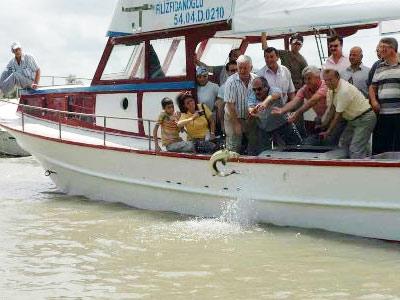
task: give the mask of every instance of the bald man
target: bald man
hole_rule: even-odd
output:
[[[351,65],[341,72],[341,78],[342,78],[355,86],[362,92],[364,96],[368,98],[368,78],[370,69],[362,64],[363,53],[360,47],[356,46],[356,47],[351,48],[349,56],[350,63]]]

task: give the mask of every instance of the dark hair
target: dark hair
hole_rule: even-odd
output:
[[[164,97],[161,101],[161,105],[164,110],[166,106],[172,104],[173,104],[173,103],[172,99],[168,98],[169,97]]]
[[[264,50],[264,54],[266,53],[270,53],[275,52],[275,53],[279,58],[279,54],[277,49],[273,47],[268,47]]]
[[[302,42],[304,41],[303,36],[302,36],[298,33],[296,33],[292,35],[289,40],[289,43],[292,44],[292,41],[296,39],[297,40],[301,41]]]
[[[398,50],[398,43],[396,39],[391,37],[385,37],[380,40],[380,44],[381,43],[387,44],[397,52]]]
[[[264,77],[257,77],[253,80],[253,84],[255,80],[260,80],[263,87],[267,89],[268,91],[270,88],[270,86],[266,78]]]
[[[230,60],[232,55],[235,51],[240,51],[240,48],[235,48],[231,50],[230,51],[228,56]]]
[[[343,44],[343,38],[340,36],[336,34],[335,35],[329,36],[327,40],[328,44],[337,40],[339,40],[341,47]]]
[[[228,71],[229,71],[229,66],[231,65],[235,65],[238,63],[236,61],[230,60],[225,66],[225,70]]]
[[[186,99],[189,98],[194,98],[191,92],[189,91],[183,91],[179,93],[176,98],[176,101],[179,108],[182,113],[186,113],[187,111],[184,104]]]

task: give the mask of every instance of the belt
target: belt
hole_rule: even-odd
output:
[[[351,120],[353,121],[360,118],[361,117],[371,111],[372,111],[372,108],[371,107],[365,111],[353,119]]]

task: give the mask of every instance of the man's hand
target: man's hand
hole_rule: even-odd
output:
[[[288,121],[289,123],[293,123],[297,122],[298,118],[299,120],[300,114],[300,112],[299,114],[296,110],[295,112],[289,114]]]
[[[319,133],[319,136],[322,140],[326,140],[330,133],[328,131],[324,131]]]
[[[241,135],[242,133],[242,128],[241,123],[237,120],[235,120],[233,126],[234,124],[234,131],[236,135]]]
[[[371,101],[371,106],[374,112],[378,114],[380,111],[380,104],[376,101]]]
[[[276,115],[282,115],[284,113],[282,108],[277,107],[273,107],[271,113],[271,114]]]
[[[251,107],[253,108],[249,108],[248,112],[250,117],[256,117],[257,113],[257,111],[256,107]]]
[[[31,88],[33,89],[37,89],[38,88],[38,84],[36,83],[32,83]]]

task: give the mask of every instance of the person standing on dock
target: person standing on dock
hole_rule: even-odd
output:
[[[9,63],[7,64],[6,69],[1,75],[0,80],[0,92],[6,94],[12,91],[15,87],[36,89],[40,80],[40,69],[35,59],[32,55],[27,54],[23,54],[21,45],[17,42],[14,42],[11,46],[11,51],[15,57],[11,59]]]

